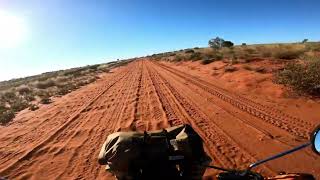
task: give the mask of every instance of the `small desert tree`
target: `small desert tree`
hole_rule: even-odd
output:
[[[219,49],[223,47],[223,42],[225,42],[224,39],[220,38],[221,37],[217,37],[213,39],[210,39],[208,43],[211,48],[215,49]]]
[[[302,43],[304,44],[305,43],[309,40],[307,39],[303,39]]]

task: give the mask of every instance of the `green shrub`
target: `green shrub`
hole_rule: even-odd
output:
[[[7,110],[7,109],[5,105],[5,104],[0,102],[0,113]]]
[[[186,52],[184,53],[194,53],[194,50],[190,49],[188,49],[184,51]]]
[[[9,101],[9,102],[17,98],[17,97],[15,93],[16,92],[10,91],[6,91],[5,93],[1,95],[1,99],[6,100],[4,101]]]
[[[63,95],[67,94],[76,89],[77,89],[76,85],[75,85],[72,83],[68,84],[60,84],[58,87],[58,89],[57,94],[59,95]]]
[[[12,110],[8,110],[0,112],[0,124],[3,125],[4,125],[11,121],[15,116],[15,112]]]
[[[217,53],[214,55],[214,59],[217,60],[222,60],[224,57],[222,53]]]
[[[24,94],[23,97],[25,100],[31,102],[29,101],[34,101],[35,99],[35,95],[32,93],[28,93],[30,94]]]
[[[29,110],[34,111],[40,108],[38,107],[40,106],[38,106],[34,104],[30,104],[29,109]]]
[[[44,97],[46,98],[42,98],[40,102],[40,103],[44,104],[48,104],[52,103],[52,100],[48,97]]]
[[[222,47],[225,47],[230,48],[234,46],[234,45],[235,44],[230,41],[225,41],[222,43]]]
[[[208,58],[203,60],[202,59],[201,64],[205,65],[208,64],[209,64],[215,61],[213,58],[208,59],[210,58]]]
[[[38,96],[42,98],[43,97],[48,97],[49,95],[49,94],[47,91],[43,90],[38,90],[38,89],[34,91],[35,96]]]
[[[196,52],[192,54],[191,53],[190,60],[194,60],[192,61],[196,60],[200,60],[202,57],[202,56],[200,52]]]
[[[281,84],[287,85],[291,87],[296,91],[302,93],[319,96],[320,94],[320,59],[319,59],[315,61],[309,61],[304,64],[292,63],[289,64],[285,66],[284,70],[280,71],[276,76],[277,82]]]
[[[11,105],[10,103],[10,107],[14,112],[18,112],[28,107],[29,106],[28,102],[24,100],[21,98],[17,98]]]
[[[176,55],[174,59],[174,61],[179,62],[183,60],[183,57],[179,55]]]

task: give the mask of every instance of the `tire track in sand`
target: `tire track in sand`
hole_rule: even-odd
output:
[[[292,136],[286,131],[284,131],[268,124],[259,124],[260,119],[256,119],[255,115],[250,118],[247,114],[246,119],[241,119],[244,117],[240,110],[240,113],[235,111],[233,106],[221,106],[220,98],[211,98],[212,95],[192,83],[181,78],[155,65],[154,68],[163,75],[165,80],[171,80],[168,82],[177,88],[179,94],[186,97],[190,97],[193,102],[195,102],[195,107],[199,107],[216,125],[234,140],[239,146],[248,144],[250,146],[242,146],[242,149],[247,152],[256,159],[261,159],[271,155],[291,148],[301,143],[294,142],[285,136]],[[308,149],[307,149],[281,159],[276,160],[266,164],[268,167],[272,167],[273,171],[287,170],[289,172],[303,172],[318,175],[317,170],[320,166],[317,165],[319,158],[312,154],[312,152]],[[266,138],[261,139],[260,133],[262,134],[266,132],[267,135],[276,129],[283,132],[279,132],[284,138],[278,139],[278,137],[274,138]],[[306,165],[296,162],[302,162],[304,161],[310,162],[312,164]],[[256,129],[257,122],[260,128]],[[251,123],[245,121],[254,122],[253,127]],[[214,99],[214,101],[210,100]]]
[[[75,113],[63,124],[53,131],[50,135],[46,136],[46,138],[42,140],[37,144],[30,148],[26,150],[24,154],[18,158],[16,156],[14,161],[12,162],[9,161],[10,164],[6,163],[7,164],[2,164],[0,168],[1,175],[3,175],[7,174],[11,171],[14,170],[15,166],[20,163],[24,160],[28,160],[35,153],[39,150],[46,144],[49,142],[62,131],[70,124],[78,118],[81,113],[81,112],[85,111],[85,109],[94,103],[110,88],[118,82],[118,81],[126,76],[128,72],[120,72],[123,74],[119,76],[114,75],[117,77],[112,81],[113,82],[107,84],[103,91],[93,98],[83,106]]]
[[[267,122],[277,127],[286,131],[295,136],[299,139],[299,138],[308,139],[309,137],[309,132],[311,131],[312,127],[311,123],[302,120],[295,117],[290,116],[278,110],[260,104],[244,97],[237,95],[219,87],[180,71],[176,69],[173,69],[165,65],[159,63],[155,63],[158,65],[172,73],[194,84],[215,96],[229,103],[235,107]]]
[[[190,123],[201,136],[205,142],[211,156],[215,160],[224,167],[233,168],[245,168],[250,163],[255,161],[255,158],[249,154],[230,137],[218,127],[199,109],[186,97],[184,97],[164,78],[157,72],[157,70],[151,67],[154,75],[157,79],[156,81],[161,82],[169,89],[171,93],[175,98],[176,102],[178,102],[187,115],[188,122]],[[264,174],[274,174],[274,172],[269,168],[265,166],[261,166],[260,171],[263,171]]]

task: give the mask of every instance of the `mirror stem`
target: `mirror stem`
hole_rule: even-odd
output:
[[[266,159],[262,160],[261,160],[250,165],[247,170],[250,170],[255,167],[259,165],[274,159],[277,159],[278,158],[294,152],[304,148],[310,145],[311,145],[310,141],[309,143],[303,144],[292,149],[278,154],[270,157]]]

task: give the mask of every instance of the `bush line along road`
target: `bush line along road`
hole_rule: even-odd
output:
[[[91,84],[58,99],[52,104],[33,112],[28,112],[21,115],[8,127],[0,127],[0,175],[12,179],[62,179],[66,178],[79,179],[112,179],[112,175],[105,172],[104,167],[98,164],[97,157],[101,146],[108,134],[118,131],[139,130],[152,130],[184,123],[190,123],[201,136],[205,142],[205,148],[212,158],[214,165],[230,168],[244,168],[253,162],[287,149],[306,141],[312,128],[311,124],[302,120],[278,111],[275,107],[271,108],[264,105],[231,92],[220,87],[218,82],[208,82],[204,79],[190,75],[165,64],[144,60],[139,60],[117,69],[95,83]],[[280,171],[312,173],[316,178],[320,178],[320,159],[314,155],[308,148],[300,152],[269,162],[256,169],[266,175],[274,175]],[[216,172],[211,170],[206,173],[211,174]]]

